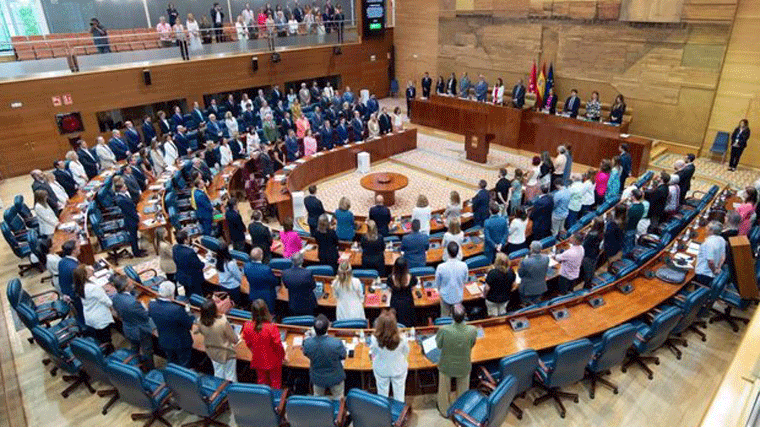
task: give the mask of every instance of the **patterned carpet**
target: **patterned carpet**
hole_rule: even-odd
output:
[[[741,189],[747,186],[754,184],[760,177],[760,171],[741,168],[734,172],[728,172],[726,165],[722,165],[718,162],[704,157],[699,157],[695,161],[696,170],[692,186],[692,189],[703,191],[713,184],[718,184],[721,186],[728,184],[737,189]],[[674,162],[683,157],[682,155],[666,153],[650,162],[651,166],[660,168],[668,171],[672,171]]]

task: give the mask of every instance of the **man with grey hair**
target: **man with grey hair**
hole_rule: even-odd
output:
[[[530,245],[530,253],[521,262],[518,269],[518,274],[521,280],[518,290],[521,300],[525,304],[533,304],[539,301],[541,297],[547,290],[546,277],[549,265],[549,257],[541,253],[542,247],[540,241],[533,241]]]
[[[191,358],[193,341],[190,332],[194,322],[194,318],[180,305],[171,300],[175,293],[175,284],[169,281],[165,281],[160,284],[158,289],[159,297],[149,303],[149,316],[153,320],[157,330],[159,347],[164,351],[168,363],[173,363],[189,368]]]
[[[61,210],[63,207],[51,186],[50,186],[41,170],[35,169],[30,172],[30,176],[33,178],[32,187],[33,193],[39,190],[44,190],[47,194],[47,203],[54,211],[56,215],[59,215]]]
[[[311,271],[303,267],[304,256],[300,251],[295,253],[291,257],[292,267],[282,271],[281,277],[282,283],[288,291],[290,315],[314,315],[314,311],[318,305],[314,291],[317,285]]]
[[[243,271],[250,286],[249,297],[251,301],[258,299],[264,300],[267,304],[270,313],[275,314],[275,310],[276,288],[280,282],[268,265],[262,263],[264,255],[262,249],[258,247],[254,247],[251,252],[251,260],[244,265]]]
[[[102,136],[98,136],[96,139],[95,153],[98,159],[100,165],[100,169],[104,170],[113,168],[116,164],[116,157],[114,153],[111,149],[106,143],[104,138]]]
[[[141,355],[142,361],[146,364],[146,368],[153,369],[154,365],[153,358],[153,345],[152,328],[149,315],[142,303],[130,292],[130,288],[126,276],[120,275],[115,275],[111,280],[116,289],[117,294],[113,296],[113,309],[118,315],[122,322],[122,331],[125,337],[130,342],[132,350],[136,353]],[[171,289],[168,285],[164,292],[169,292]]]
[[[695,270],[696,275],[695,280],[701,284],[709,286],[714,278],[720,271],[726,259],[726,241],[721,235],[723,227],[718,221],[711,221],[707,226],[707,236],[700,246],[697,258]]]

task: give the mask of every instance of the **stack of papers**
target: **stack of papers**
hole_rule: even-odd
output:
[[[694,256],[698,256],[699,252],[700,245],[694,242],[690,242],[686,250],[686,253]]]
[[[465,287],[470,294],[470,295],[475,296],[482,294],[483,290],[483,286],[477,283],[470,283],[466,285],[465,286]]]

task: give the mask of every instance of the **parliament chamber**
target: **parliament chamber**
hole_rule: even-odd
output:
[[[758,291],[760,283],[760,160],[751,128],[759,118],[760,65],[751,34],[760,27],[760,0],[730,0],[717,4],[674,0],[505,2],[422,0],[245,2],[106,5],[87,0],[76,8],[45,2],[34,8],[12,0],[0,0],[12,14],[2,16],[9,31],[0,37],[0,86],[7,102],[0,108],[0,204],[3,232],[0,309],[0,427],[136,425],[199,426],[515,426],[519,425],[744,426],[758,423]]]

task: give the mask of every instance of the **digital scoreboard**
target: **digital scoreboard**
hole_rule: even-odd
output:
[[[362,3],[363,31],[365,37],[379,35],[383,34],[385,26],[386,16],[385,0],[363,0]]]

